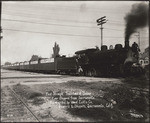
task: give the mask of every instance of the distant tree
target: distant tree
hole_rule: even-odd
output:
[[[5,62],[4,66],[5,65],[11,65],[11,63],[9,62]]]
[[[60,49],[59,45],[55,42],[55,44],[53,48],[53,51],[52,58],[57,58],[55,57],[60,56],[59,53]]]
[[[37,55],[32,55],[31,59],[29,60],[32,61],[36,61],[42,58]]]
[[[20,62],[16,62],[13,64],[18,64]]]

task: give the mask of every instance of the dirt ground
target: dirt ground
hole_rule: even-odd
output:
[[[51,75],[45,74],[29,73],[14,71],[8,71],[4,70],[2,73],[2,78],[1,82],[2,86],[1,97],[1,120],[4,121],[32,121],[36,122],[35,118],[31,115],[25,107],[14,98],[7,87],[9,84],[18,96],[23,99],[25,103],[29,106],[32,111],[38,118],[42,122],[61,122],[76,121],[80,122],[95,121],[137,121],[141,122],[145,121],[149,122],[149,90],[148,81],[144,78],[137,78],[139,79],[131,78],[117,78],[119,79],[111,78],[104,78],[84,77],[80,77],[61,75]]]
[[[4,122],[21,122],[25,121],[30,122],[36,121],[35,120],[31,115],[30,113],[19,100],[16,99],[13,94],[9,91],[8,86],[6,86],[2,88],[1,91],[1,121]]]

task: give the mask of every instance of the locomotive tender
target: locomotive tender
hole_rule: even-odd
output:
[[[106,45],[101,46],[101,51],[97,48],[83,50],[75,52],[76,55],[72,57],[67,57],[59,56],[58,53],[54,55],[56,57],[49,59],[40,59],[36,61],[27,61],[16,64],[8,65],[6,65],[1,68],[12,70],[19,70],[23,71],[40,72],[48,73],[69,74],[75,75],[96,76],[104,76],[108,77],[115,76],[128,76],[136,74],[140,74],[143,72],[142,67],[138,64],[139,52],[138,44],[134,43],[131,48],[129,45],[129,41],[125,41],[125,45],[123,48],[121,44],[116,44],[114,50],[113,48],[107,49]],[[54,51],[56,51],[55,49],[54,47]]]

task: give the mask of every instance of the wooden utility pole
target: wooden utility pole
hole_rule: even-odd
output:
[[[138,43],[140,49],[140,32],[138,32]]]
[[[106,17],[107,16],[104,16],[98,19],[97,20],[97,24],[98,26],[101,25],[100,30],[101,28],[101,47],[103,44],[103,24],[105,24],[107,22]]]
[[[0,1],[0,48],[1,46],[2,33],[1,21],[2,11],[2,1]],[[0,56],[0,61],[1,61],[1,57]],[[0,51],[1,53],[1,48]],[[1,62],[0,62],[0,63],[1,63]]]
[[[100,28],[101,30],[101,47],[103,44],[103,28],[102,23]]]
[[[1,22],[0,20],[0,42],[2,38],[2,31]],[[0,19],[1,21],[2,10],[2,1],[0,1],[0,9],[1,7],[0,12]]]
[[[137,32],[137,35],[134,35],[138,37],[138,45],[140,49],[140,32]]]

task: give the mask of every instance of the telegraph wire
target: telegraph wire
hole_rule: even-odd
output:
[[[83,26],[69,25],[56,24],[52,23],[48,23],[34,22],[33,21],[31,22],[32,21],[20,20],[7,19],[3,19],[1,20],[8,21],[12,21],[19,22],[28,23],[37,24],[50,25],[61,26],[74,27],[87,28],[94,28],[99,29],[97,27]],[[105,28],[103,29],[114,30],[118,31],[122,31],[124,30],[120,30],[111,28]]]
[[[34,21],[30,22],[32,21],[21,20],[7,19],[3,19],[1,20],[8,21],[12,21],[19,22],[28,23],[37,24],[50,25],[61,26],[74,27],[87,28],[94,28],[99,29],[96,27],[84,26],[70,25],[56,24],[52,23],[48,23],[36,22],[35,21],[33,22]],[[103,28],[105,29],[119,31],[123,31],[125,30],[121,30],[112,28]]]
[[[125,26],[125,24],[118,22],[114,22],[110,20],[110,22],[108,19],[108,23],[110,23],[121,26]]]
[[[61,35],[74,36],[88,37],[101,37],[99,36],[95,36],[83,35],[79,35],[69,34],[55,33],[43,32],[29,31],[22,30],[14,29],[9,29],[6,28],[2,30],[16,31],[24,32],[35,33],[48,34],[57,35]],[[109,36],[111,37],[107,36],[109,37],[105,36],[107,38],[125,38],[123,37],[113,37]],[[149,38],[147,37],[140,37],[143,38]],[[130,37],[133,38],[137,38],[135,37]]]
[[[62,26],[74,27],[78,27],[91,28],[98,28],[96,27],[85,26],[81,26],[69,25],[64,25],[60,24],[48,23],[34,22],[22,20],[18,20],[8,19],[3,19],[1,20],[9,21],[13,21],[20,22],[29,23],[38,24],[49,25]]]
[[[93,21],[90,22],[86,21],[80,21],[76,20],[78,21],[72,20],[68,20],[60,19],[56,19],[39,17],[34,16],[33,18],[33,16],[29,16],[20,14],[13,14],[1,13],[5,15],[16,16],[22,17],[31,18],[40,19],[41,21],[41,18],[43,19],[42,20],[45,19],[51,20],[54,21],[61,21],[68,22],[81,23],[88,23],[95,24],[95,22]],[[124,26],[124,24],[111,22],[111,20],[107,22],[110,23],[120,26]]]
[[[96,36],[82,35],[78,35],[68,34],[54,33],[43,32],[29,31],[22,30],[12,29],[5,29],[7,28],[3,29],[3,30],[14,31],[24,32],[31,33],[35,33],[46,34],[59,35],[71,36],[75,36],[88,37],[98,37],[98,38],[101,36]],[[123,37],[110,37],[112,36],[108,37],[110,36],[105,36],[105,38],[125,38]],[[133,38],[137,38],[135,37],[130,37]],[[145,38],[147,38],[146,36]],[[143,38],[143,37],[142,36],[142,38]]]
[[[22,30],[14,29],[9,29],[5,28],[2,30],[15,31],[24,32],[31,33],[35,33],[46,34],[59,35],[72,36],[86,37],[96,37],[100,38],[100,36],[95,36],[83,35],[79,35],[69,34],[55,33],[43,32],[29,31]],[[125,38],[123,37],[113,37],[109,36],[111,37],[107,36],[109,37],[105,36],[105,38]],[[134,36],[134,38],[135,38],[135,37]]]
[[[9,29],[6,28],[2,30],[16,31],[24,32],[31,33],[35,33],[46,34],[59,35],[73,36],[77,36],[86,37],[100,37],[98,36],[83,35],[79,35],[69,34],[55,33],[43,32],[29,31],[22,30],[14,29]]]
[[[16,16],[30,18],[41,19],[39,20],[43,19],[41,20],[46,19],[56,21],[64,21],[68,22],[81,23],[91,23],[95,24],[95,22],[90,22],[80,21],[76,20],[78,21],[71,20],[67,20],[59,19],[45,18],[41,17],[37,17],[33,16],[35,17],[31,16],[23,16],[20,14],[21,15],[16,15],[4,13],[1,13],[5,15]]]
[[[118,31],[125,31],[123,30],[115,29],[111,28],[103,28],[105,29]]]
[[[38,15],[34,13],[12,13],[12,14],[16,14],[17,16],[19,15],[23,16],[21,15],[23,14],[26,16],[24,17],[29,17],[31,15],[32,16],[33,15],[37,16],[41,16],[42,15]],[[122,25],[126,25],[120,21],[118,21],[110,20],[109,23],[117,24]],[[91,23],[95,24],[95,22],[86,22],[82,21],[84,22],[80,21],[82,23]],[[55,14],[56,15],[58,13],[51,13],[49,14],[46,15]],[[64,21],[74,21],[72,20],[61,20]],[[25,15],[30,15],[28,16]],[[54,20],[53,18],[52,20]],[[4,14],[5,14],[5,13],[4,12]]]

